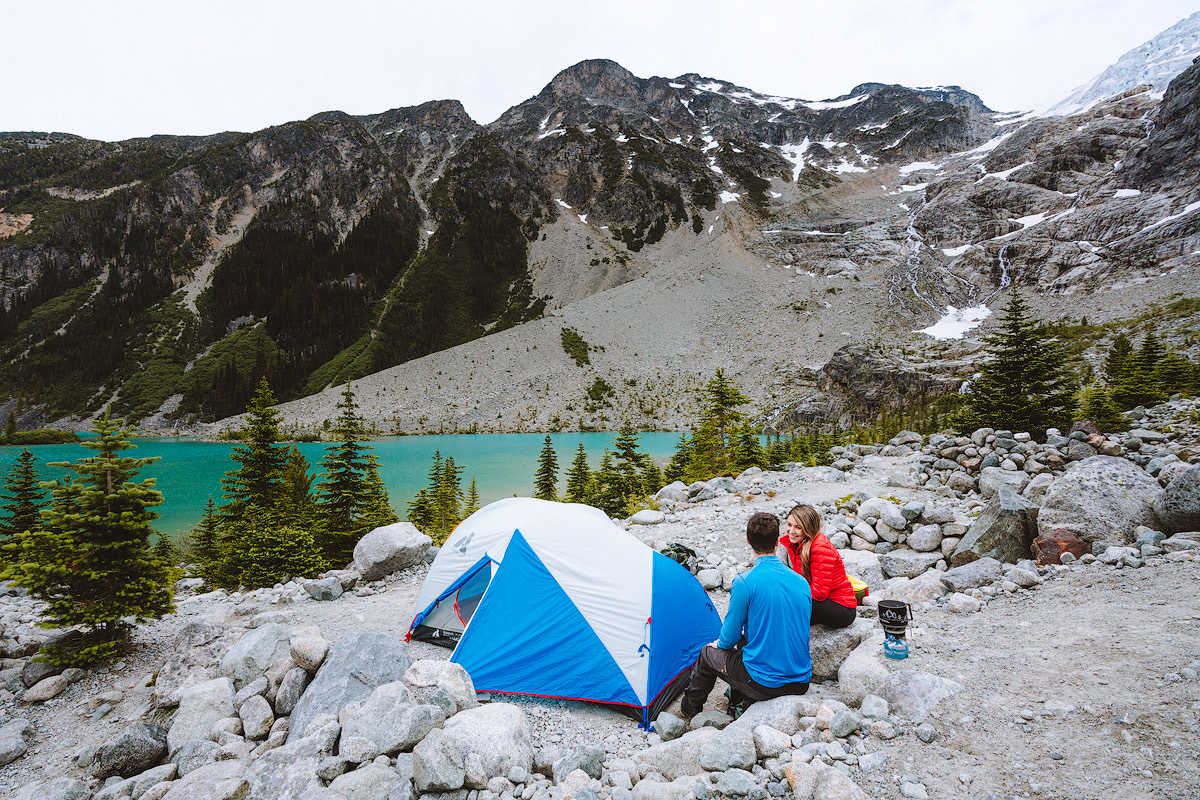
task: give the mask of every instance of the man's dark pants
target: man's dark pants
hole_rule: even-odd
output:
[[[690,718],[701,710],[718,676],[730,685],[734,699],[739,694],[751,703],[787,695],[801,695],[807,693],[809,682],[796,682],[777,687],[770,687],[757,683],[749,674],[742,661],[742,649],[736,648],[725,650],[709,645],[702,648],[681,702],[681,711]]]

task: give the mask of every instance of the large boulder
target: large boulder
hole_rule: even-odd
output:
[[[1039,534],[1030,547],[1039,565],[1061,564],[1062,555],[1069,552],[1077,559],[1092,550],[1072,531],[1060,528],[1040,529]]]
[[[419,703],[429,703],[440,688],[454,701],[458,711],[476,707],[479,704],[471,677],[460,664],[438,659],[422,659],[415,662],[405,673],[403,680],[410,689],[415,701]]]
[[[634,759],[643,775],[656,771],[670,781],[704,772],[700,764],[700,758],[708,744],[719,732],[716,728],[706,726],[688,733],[677,739],[649,747],[634,754]]]
[[[721,772],[732,769],[750,770],[757,762],[757,750],[752,729],[744,726],[727,726],[709,741],[700,754],[700,766],[706,770]]]
[[[319,714],[335,714],[349,702],[366,699],[377,687],[400,680],[412,663],[403,645],[394,638],[378,633],[352,632],[344,635],[329,651],[316,675],[292,711],[288,742],[292,742],[304,735],[304,728]]]
[[[344,773],[333,780],[328,789],[347,800],[387,800],[393,788],[402,778],[394,768],[372,763],[351,772]]]
[[[1004,470],[1000,467],[986,467],[981,470],[979,481],[979,492],[985,497],[993,497],[1003,488],[1019,494],[1030,482],[1031,476],[1023,471]]]
[[[160,726],[137,722],[127,726],[100,745],[93,759],[90,770],[93,775],[103,780],[113,776],[127,777],[139,774],[159,763],[167,749],[167,730]]]
[[[430,793],[452,792],[462,788],[466,778],[466,770],[463,754],[456,744],[447,737],[442,729],[435,729],[413,749],[413,776],[416,792],[422,795]]]
[[[34,730],[33,724],[29,720],[18,718],[5,723],[0,729],[0,766],[6,765],[19,758],[26,752],[33,738]]]
[[[422,560],[432,541],[409,522],[402,521],[390,525],[377,528],[362,537],[354,548],[354,566],[366,581],[376,580]]]
[[[866,582],[870,591],[874,591],[878,587],[882,585],[885,579],[880,563],[880,557],[873,552],[866,551],[844,550],[839,552],[847,574],[858,578]]]
[[[220,662],[218,675],[232,679],[235,690],[239,690],[246,685],[265,673],[273,663],[290,656],[290,632],[279,624],[269,623],[247,632],[225,655]]]
[[[484,789],[490,778],[507,775],[515,766],[528,770],[532,768],[534,755],[530,727],[524,712],[517,706],[505,703],[492,703],[463,711],[447,720],[443,729],[447,738],[462,754],[466,772],[464,785],[470,789]]]
[[[238,760],[225,760],[201,767],[189,773],[179,780],[173,782],[162,800],[240,800],[246,796],[247,784],[244,775],[246,768],[246,762]]]
[[[323,761],[333,755],[340,730],[335,718],[326,715],[316,721],[304,735],[277,748],[269,750],[259,757],[248,769],[245,776],[249,787],[246,800],[274,800],[301,796],[308,789],[323,788],[324,784],[318,774],[318,770]]]
[[[225,676],[188,687],[181,695],[178,709],[173,716],[167,736],[168,753],[174,754],[185,742],[193,740],[208,740],[212,738],[212,730],[217,721],[234,716],[235,712],[233,702],[235,692],[231,680]]]
[[[837,629],[830,629],[820,625],[812,626],[810,634],[810,650],[813,667],[812,681],[835,679],[842,664],[853,649],[877,627],[873,621],[859,618],[849,627]]]
[[[839,698],[849,706],[858,706],[867,695],[874,694],[876,689],[890,673],[883,663],[884,632],[876,631],[861,642],[843,662],[838,673],[838,684]]]
[[[379,752],[391,756],[401,751],[409,750],[426,736],[432,729],[441,725],[445,720],[445,713],[437,705],[419,705],[414,703],[411,695],[404,683],[397,681],[376,688],[357,712],[349,716],[343,727],[343,737],[358,736],[371,741],[377,746]]]
[[[886,700],[892,713],[909,719],[918,723],[923,722],[930,712],[940,701],[962,690],[962,686],[956,682],[927,672],[904,670],[889,674],[874,694]]]
[[[1002,488],[990,501],[953,551],[949,562],[952,567],[958,567],[984,557],[991,557],[1004,562],[1012,563],[1030,557],[1030,547],[1037,534],[1038,505],[1020,495]]]
[[[901,577],[912,578],[926,571],[943,559],[940,553],[924,553],[909,549],[898,549],[879,556],[879,561],[883,574],[887,577]]]
[[[1189,466],[1174,477],[1153,504],[1153,509],[1164,532],[1173,533],[1200,530],[1200,464]]]
[[[784,696],[757,702],[748,707],[745,711],[732,725],[746,728],[752,731],[761,726],[767,726],[790,736],[798,732],[801,726],[801,710],[798,696]]]
[[[198,621],[193,621],[184,624],[176,636],[168,658],[158,672],[152,694],[152,701],[160,708],[172,708],[178,705],[181,693],[186,688],[218,677],[218,666],[221,659],[239,634],[240,629]]]
[[[1074,531],[1083,542],[1107,541],[1132,542],[1135,528],[1140,525],[1157,527],[1153,505],[1162,491],[1156,480],[1130,461],[1120,457],[1094,456],[1075,463],[1046,492],[1037,521],[1040,531],[1062,528]]]
[[[963,592],[997,580],[1001,573],[1001,564],[997,559],[986,556],[951,569],[941,574],[940,578],[945,586],[953,592]]]
[[[947,590],[942,581],[942,573],[932,569],[912,579],[892,579],[874,595],[879,599],[886,599],[897,600],[911,604],[915,604],[931,602],[945,595]]]

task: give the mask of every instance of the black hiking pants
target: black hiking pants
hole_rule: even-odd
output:
[[[721,677],[731,687],[731,702],[736,703],[740,694],[748,704],[787,695],[804,695],[809,687],[809,682],[796,682],[777,687],[769,687],[758,683],[749,674],[742,661],[743,654],[740,648],[723,650],[708,644],[700,652],[681,702],[681,712],[690,718],[701,710],[714,686],[717,677]]]

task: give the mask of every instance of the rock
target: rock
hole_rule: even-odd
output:
[[[1200,463],[1189,467],[1173,478],[1162,493],[1153,503],[1153,509],[1165,533],[1173,533],[1200,530]]]
[[[156,765],[167,752],[167,731],[163,727],[139,722],[130,724],[99,746],[91,763],[90,773],[101,780],[114,776],[129,777],[140,773]]]
[[[89,800],[93,797],[91,788],[84,781],[68,777],[61,777],[44,784],[26,784],[24,790],[11,797],[15,800]],[[100,799],[100,792],[95,796]]]
[[[236,691],[265,673],[272,664],[289,656],[290,650],[290,633],[281,625],[270,623],[247,632],[220,661],[218,676],[230,678]]]
[[[1095,456],[1079,462],[1066,471],[1046,493],[1037,520],[1039,530],[1049,531],[1055,528],[1071,529],[1084,543],[1118,540],[1125,543],[1132,541],[1134,528],[1140,525],[1155,527],[1156,521],[1153,504],[1162,491],[1154,479],[1131,462],[1123,458]]]
[[[706,591],[710,591],[721,588],[723,582],[723,578],[720,571],[716,569],[701,569],[696,574],[696,579]]]
[[[255,695],[242,704],[238,712],[242,723],[245,737],[251,740],[258,741],[266,738],[274,721],[274,716],[271,705],[262,695]]]
[[[173,782],[169,791],[163,796],[162,800],[240,800],[246,796],[247,784],[244,775],[246,768],[245,762],[232,760],[213,763],[196,769],[179,780]]]
[[[849,710],[841,710],[836,713],[829,723],[829,730],[832,735],[837,738],[845,738],[861,729],[863,725],[862,719],[856,714]]]
[[[411,695],[404,683],[397,681],[376,688],[358,710],[347,719],[343,728],[343,736],[361,736],[374,742],[381,753],[391,756],[401,751],[410,749],[427,735],[430,730],[441,725],[445,720],[445,714],[439,707],[432,705],[417,705],[413,703]]]
[[[990,557],[1010,563],[1029,557],[1031,544],[1037,533],[1038,506],[1027,499],[1006,489],[1001,489],[987,505],[956,547],[950,559],[951,567],[959,567],[983,557]]]
[[[1003,488],[1018,494],[1025,488],[1031,479],[1029,475],[1022,471],[1011,471],[1005,470],[1000,467],[987,467],[981,470],[979,481],[979,488],[982,495],[989,498],[994,496]]]
[[[403,521],[375,529],[361,538],[354,548],[354,565],[364,581],[373,581],[421,561],[432,540],[409,522]]]
[[[21,702],[32,705],[42,703],[57,696],[69,686],[70,682],[67,676],[60,674],[43,679],[25,691],[21,698]]]
[[[347,800],[388,800],[391,790],[401,779],[399,774],[393,769],[377,764],[369,764],[359,769],[345,773],[335,778],[328,787],[330,791]]]
[[[778,698],[757,702],[751,705],[733,724],[753,731],[756,727],[767,726],[792,736],[800,729],[800,696],[783,696]]]
[[[602,777],[603,767],[605,756],[605,747],[601,744],[586,744],[574,749],[553,764],[553,778],[557,784],[563,782],[567,776],[576,770],[581,770],[593,779],[598,780]]]
[[[335,600],[343,594],[342,582],[337,577],[326,577],[326,578],[302,581],[301,585],[311,598],[320,601],[330,601]]]
[[[955,470],[948,476],[946,484],[952,490],[963,493],[971,491],[976,488],[976,479],[964,470]]]
[[[943,536],[941,525],[928,524],[917,527],[908,536],[908,544],[910,548],[919,552],[929,552],[939,549]]]
[[[664,711],[659,714],[655,721],[655,729],[663,742],[671,741],[680,737],[687,731],[687,722],[674,715]]]
[[[318,636],[305,636],[292,639],[290,647],[290,655],[294,663],[308,673],[313,674],[319,669],[327,654],[330,646],[328,641]]]
[[[21,683],[26,687],[31,687],[45,679],[63,673],[63,668],[46,661],[31,660],[22,667],[20,674]]]
[[[321,667],[293,710],[288,738],[289,744],[302,736],[308,723],[320,714],[335,714],[351,701],[367,699],[376,687],[402,679],[411,662],[403,645],[393,638],[379,633],[352,632],[344,635],[330,650]]]
[[[876,593],[877,599],[892,599],[914,604],[931,602],[947,594],[947,590],[941,578],[943,573],[939,572],[935,569],[932,569],[912,579],[896,578],[889,582]]]
[[[732,717],[725,713],[714,709],[703,710],[694,716],[689,723],[689,730],[695,730],[706,727],[712,727],[718,729],[722,729],[733,722]]]
[[[858,646],[866,635],[876,629],[875,623],[869,620],[859,618],[848,628],[830,629],[820,625],[812,626],[810,634],[810,651],[812,659],[813,681],[836,679],[840,667],[852,650]]]
[[[709,791],[709,783],[707,777],[694,775],[681,777],[671,782],[644,780],[637,783],[627,797],[631,800],[694,800],[698,797],[706,797]],[[612,800],[622,800],[618,793],[614,791]]]
[[[649,747],[635,753],[633,757],[643,775],[654,771],[671,781],[682,777],[695,775],[704,771],[699,763],[701,754],[712,739],[721,732],[709,726],[694,731],[690,731],[678,739]]]
[[[868,544],[872,544],[880,540],[877,530],[871,524],[864,520],[860,520],[853,528],[853,534],[859,539]],[[864,548],[855,548],[858,549],[866,549]]]
[[[185,775],[218,760],[220,750],[220,746],[215,742],[207,740],[191,740],[180,747],[173,757],[174,762],[177,766],[180,776]]]
[[[629,520],[630,524],[635,525],[658,525],[665,521],[665,514],[661,511],[653,509],[644,509],[634,514]]]
[[[22,718],[18,718],[9,721],[0,728],[0,766],[6,765],[19,758],[26,752],[34,734],[34,728],[31,722]]]
[[[958,592],[951,595],[947,603],[947,610],[953,613],[965,614],[979,612],[982,607],[981,601],[969,595]]]
[[[271,688],[271,684],[265,675],[257,678],[244,686],[235,693],[233,704],[235,709],[240,709],[241,705],[247,701],[250,697],[257,695],[265,695],[267,691]]]
[[[273,800],[277,798],[294,797],[310,789],[324,788],[317,771],[332,754],[340,732],[336,719],[329,715],[323,715],[313,720],[307,727],[306,735],[263,753],[251,765],[245,775],[249,788],[246,800]]]
[[[1062,557],[1064,553],[1069,553],[1077,559],[1089,551],[1088,546],[1071,530],[1063,528],[1049,528],[1040,530],[1031,546],[1031,550],[1039,565],[1064,564]]]
[[[463,754],[455,744],[446,737],[443,731],[435,729],[414,748],[413,755],[414,784],[417,794],[452,791],[462,788],[466,775]]]
[[[173,643],[171,654],[159,671],[154,686],[152,700],[158,708],[172,708],[178,705],[181,692],[186,688],[218,677],[217,673],[218,663],[238,634],[239,629],[202,622],[187,622],[180,630]]]
[[[172,781],[177,773],[176,764],[168,763],[163,765],[146,770],[130,779],[130,797],[134,800],[145,797],[147,792],[153,787],[168,781]]]
[[[281,681],[275,695],[274,704],[275,713],[280,716],[287,716],[291,714],[303,693],[308,683],[308,673],[304,668],[297,666],[286,672]]]
[[[456,710],[447,714],[447,717],[462,710],[477,707],[479,704],[472,680],[464,668],[459,664],[436,659],[424,659],[416,661],[405,673],[403,680],[410,689],[415,701],[419,703],[431,703],[438,689],[444,690],[454,702]]]
[[[655,499],[676,502],[683,502],[688,500],[688,491],[687,486],[680,481],[675,481],[660,489],[655,495]]]
[[[940,575],[942,581],[952,592],[964,592],[969,589],[980,587],[999,578],[1001,571],[1001,563],[994,558],[984,556],[976,561],[970,562],[962,566],[953,568]]]
[[[876,689],[888,675],[888,668],[882,663],[884,634],[876,631],[870,635],[849,654],[840,667],[837,674],[839,698],[849,706],[859,705],[867,697],[872,695]]]
[[[1040,585],[1045,581],[1035,572],[1019,568],[1014,568],[1007,573],[1006,578],[1013,583],[1022,588],[1030,588]]]
[[[767,725],[759,725],[753,728],[752,734],[755,747],[760,759],[775,758],[791,747],[791,736]]]
[[[844,551],[840,553],[847,574],[857,577],[867,583],[869,589],[873,591],[884,583],[884,575],[879,561],[880,557],[873,553],[858,551]]]
[[[876,695],[871,694],[863,697],[860,708],[860,712],[862,716],[868,719],[879,719],[887,716],[890,710],[890,706],[886,700]]]
[[[919,723],[924,721],[932,709],[942,700],[960,691],[963,687],[956,682],[927,672],[907,670],[891,672],[875,694],[888,701],[891,712]]]
[[[1165,552],[1170,553],[1200,549],[1200,537],[1192,532],[1184,532],[1166,539],[1161,542],[1161,547]]]
[[[883,574],[887,577],[914,577],[924,572],[935,565],[941,558],[940,553],[923,553],[908,549],[899,549],[879,556],[879,561]]]
[[[168,753],[173,754],[186,742],[194,739],[209,740],[214,726],[220,720],[234,715],[233,701],[234,689],[232,681],[225,676],[189,687],[182,692],[178,709],[172,718],[167,737]]]
[[[485,788],[488,778],[505,775],[514,767],[531,768],[534,756],[529,723],[520,707],[504,703],[491,703],[460,712],[445,722],[444,729],[446,737],[462,754],[466,770],[465,786],[475,789]]]
[[[750,770],[757,762],[757,753],[752,730],[747,726],[735,726],[731,725],[723,729],[707,743],[700,753],[699,765],[705,770],[722,772],[731,769]]]

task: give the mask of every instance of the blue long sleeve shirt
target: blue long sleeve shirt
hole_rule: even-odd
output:
[[[808,582],[774,555],[758,556],[753,569],[736,577],[732,584],[729,606],[718,642],[719,649],[731,649],[745,636],[747,642],[743,646],[743,663],[751,677],[762,686],[777,687],[789,683],[810,681],[812,673],[809,639],[812,599]]]

